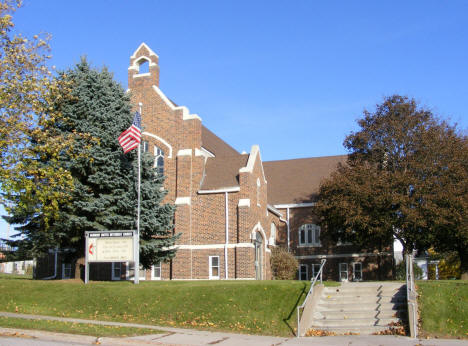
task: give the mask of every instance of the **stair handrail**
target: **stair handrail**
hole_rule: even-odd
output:
[[[297,329],[296,336],[300,338],[300,310],[304,308],[308,300],[309,296],[311,296],[313,292],[314,286],[316,283],[318,279],[319,276],[320,278],[320,284],[322,284],[322,278],[323,268],[325,264],[326,260],[327,259],[322,259],[320,268],[318,272],[315,276],[315,277],[311,278],[311,285],[309,290],[304,301],[301,305],[297,307]]]
[[[417,314],[417,293],[415,289],[413,263],[414,259],[412,254],[406,254],[406,287],[407,295],[408,313],[412,315],[408,317],[410,328],[410,336],[417,339],[418,332],[417,325],[418,321]],[[412,309],[408,309],[411,305]]]

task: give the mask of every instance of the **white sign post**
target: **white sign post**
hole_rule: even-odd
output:
[[[90,231],[85,233],[86,242],[85,259],[85,284],[89,283],[89,263],[110,262],[135,262],[135,250],[134,252],[135,239],[137,236],[136,231],[130,230],[128,231]]]

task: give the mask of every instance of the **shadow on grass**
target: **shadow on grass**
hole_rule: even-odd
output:
[[[293,327],[291,326],[289,321],[294,313],[297,311],[297,307],[303,296],[307,294],[306,289],[307,286],[305,282],[303,284],[302,290],[297,299],[293,307],[287,317],[283,319],[283,321],[290,330],[292,335],[296,335],[296,332],[295,332]]]

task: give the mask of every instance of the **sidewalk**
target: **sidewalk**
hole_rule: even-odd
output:
[[[386,345],[396,345],[407,346],[424,345],[428,346],[437,345],[445,346],[466,345],[468,340],[440,339],[412,339],[407,337],[366,335],[315,337],[291,338],[215,332],[137,324],[68,318],[0,312],[0,316],[19,318],[48,320],[129,327],[141,327],[163,331],[167,333],[123,338],[115,338],[105,337],[96,339],[96,337],[29,330],[24,330],[8,328],[0,328],[0,337],[6,336],[17,333],[17,337],[30,338],[37,340],[59,342],[64,344],[83,345],[97,344],[106,345],[214,345],[225,346],[284,345],[344,345],[363,346]]]

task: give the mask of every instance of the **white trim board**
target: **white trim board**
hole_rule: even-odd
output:
[[[311,203],[306,203],[288,204],[278,204],[274,205],[275,208],[280,209],[295,208],[312,207],[316,205],[315,201]]]
[[[227,188],[223,188],[215,190],[200,190],[199,189],[198,194],[212,194],[230,192],[238,192],[240,191],[240,187],[225,187]]]
[[[188,108],[184,106],[181,106],[175,107],[169,100],[165,95],[157,86],[153,85],[152,87],[154,91],[155,91],[171,110],[175,111],[178,110],[182,110],[183,120],[186,120],[197,119],[201,121],[201,119],[198,115],[194,114],[190,114]]]
[[[341,254],[321,255],[314,255],[294,256],[298,259],[319,259],[338,258],[342,258],[346,257],[350,258],[363,257],[376,257],[380,255],[384,256],[388,256],[393,254],[387,252],[383,252],[381,253],[355,253]]]
[[[227,245],[227,248],[254,248],[254,244],[250,243],[235,243],[233,244],[215,244],[193,245],[175,245],[175,249],[176,248],[180,250],[196,250],[215,249],[224,249]]]

